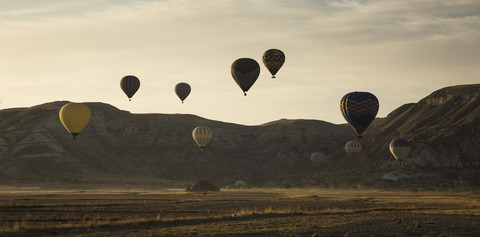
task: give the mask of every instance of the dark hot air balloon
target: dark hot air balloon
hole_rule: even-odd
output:
[[[265,51],[262,58],[263,62],[266,67],[270,72],[272,74],[272,78],[275,78],[276,73],[277,73],[284,63],[285,61],[285,55],[281,50],[277,49],[270,49],[266,51]]]
[[[232,76],[238,85],[242,90],[246,97],[246,93],[256,81],[260,73],[260,67],[258,63],[254,60],[250,58],[241,58],[234,61],[231,66],[231,72]]]
[[[352,92],[345,95],[341,100],[340,105],[340,109],[343,116],[346,120],[359,136],[360,139],[365,130],[375,118],[379,108],[379,103],[377,98],[372,93],[366,92]]]
[[[140,82],[138,78],[129,74],[121,79],[120,85],[122,89],[129,99],[129,102],[133,96],[138,90],[140,86]]]
[[[191,91],[191,88],[189,84],[182,82],[180,83],[178,83],[175,87],[175,92],[182,102],[183,103],[186,98],[187,98]]]

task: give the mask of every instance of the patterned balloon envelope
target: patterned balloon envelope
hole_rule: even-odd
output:
[[[355,160],[359,155],[362,149],[362,146],[360,142],[356,141],[348,141],[345,146],[345,150],[347,154],[351,159]]]
[[[345,95],[341,100],[340,105],[340,109],[343,116],[346,120],[359,136],[360,139],[362,135],[367,127],[369,126],[376,116],[379,108],[379,102],[375,95],[371,93],[367,92],[352,92]]]
[[[393,156],[400,162],[407,156],[410,150],[410,144],[406,139],[398,138],[393,140],[392,140],[389,145],[389,148]]]
[[[275,77],[276,74],[283,65],[285,61],[285,55],[281,50],[277,49],[270,49],[266,51],[265,51],[262,58],[263,62],[266,67],[270,72],[272,74],[272,78],[276,78]]]
[[[209,142],[213,136],[213,132],[212,131],[209,127],[203,126],[198,126],[193,130],[192,135],[193,138],[202,151]]]

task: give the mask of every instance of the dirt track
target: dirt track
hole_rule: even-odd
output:
[[[162,192],[139,191],[135,192],[110,191],[37,191],[7,190],[3,189],[0,201],[0,236],[58,235],[63,236],[179,236],[192,235],[225,236],[343,236],[347,235],[400,236],[424,235],[429,236],[474,236],[480,234],[480,196],[466,193],[426,193],[330,190],[321,189],[295,190],[268,189],[264,190],[229,190],[213,193],[185,193],[178,190],[166,190]]]

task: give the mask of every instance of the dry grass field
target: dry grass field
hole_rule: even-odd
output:
[[[205,236],[480,236],[480,196],[467,193],[446,193],[430,192],[422,193],[402,192],[315,189],[270,189],[224,190],[220,192],[198,193],[186,193],[180,190],[146,191],[139,190],[135,191],[109,190],[105,191],[45,190],[31,190],[15,188],[0,188],[0,236]]]

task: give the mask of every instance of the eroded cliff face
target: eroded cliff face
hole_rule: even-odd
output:
[[[434,92],[417,103],[405,105],[394,111],[385,118],[379,119],[373,123],[368,134],[367,144],[373,148],[367,152],[367,156],[383,168],[394,166],[396,162],[389,153],[387,148],[390,141],[398,136],[410,140],[412,149],[408,158],[405,162],[406,166],[415,167],[476,168],[480,167],[480,85],[465,85],[463,86],[448,87]]]
[[[295,179],[297,183],[331,183],[336,179],[340,182],[370,182],[374,178],[388,181],[422,177],[433,177],[429,169],[442,169],[458,173],[458,169],[480,169],[480,85],[466,85],[441,89],[418,102],[402,106],[384,118],[376,119],[364,135],[362,156],[355,161],[348,158],[344,150],[344,143],[357,137],[347,124],[337,125],[317,120],[279,120],[256,126],[246,126],[210,120],[187,114],[133,114],[102,103],[87,103],[92,112],[92,120],[75,142],[64,128],[58,118],[58,112],[67,101],[54,102],[27,108],[0,110],[0,180],[4,183],[21,182],[25,180],[35,180],[47,182],[82,183],[98,180],[109,183],[118,180],[150,180],[160,179],[194,181],[206,179],[222,184],[228,184],[240,179],[261,183],[282,180]],[[391,140],[398,137],[409,139],[412,145],[411,153],[401,166],[389,152],[388,145]],[[191,137],[192,130],[199,125],[210,126],[214,132],[214,137],[205,150],[201,152]],[[327,159],[321,166],[310,163],[310,154],[321,151],[327,155]],[[347,178],[337,179],[327,174],[339,173]]]

